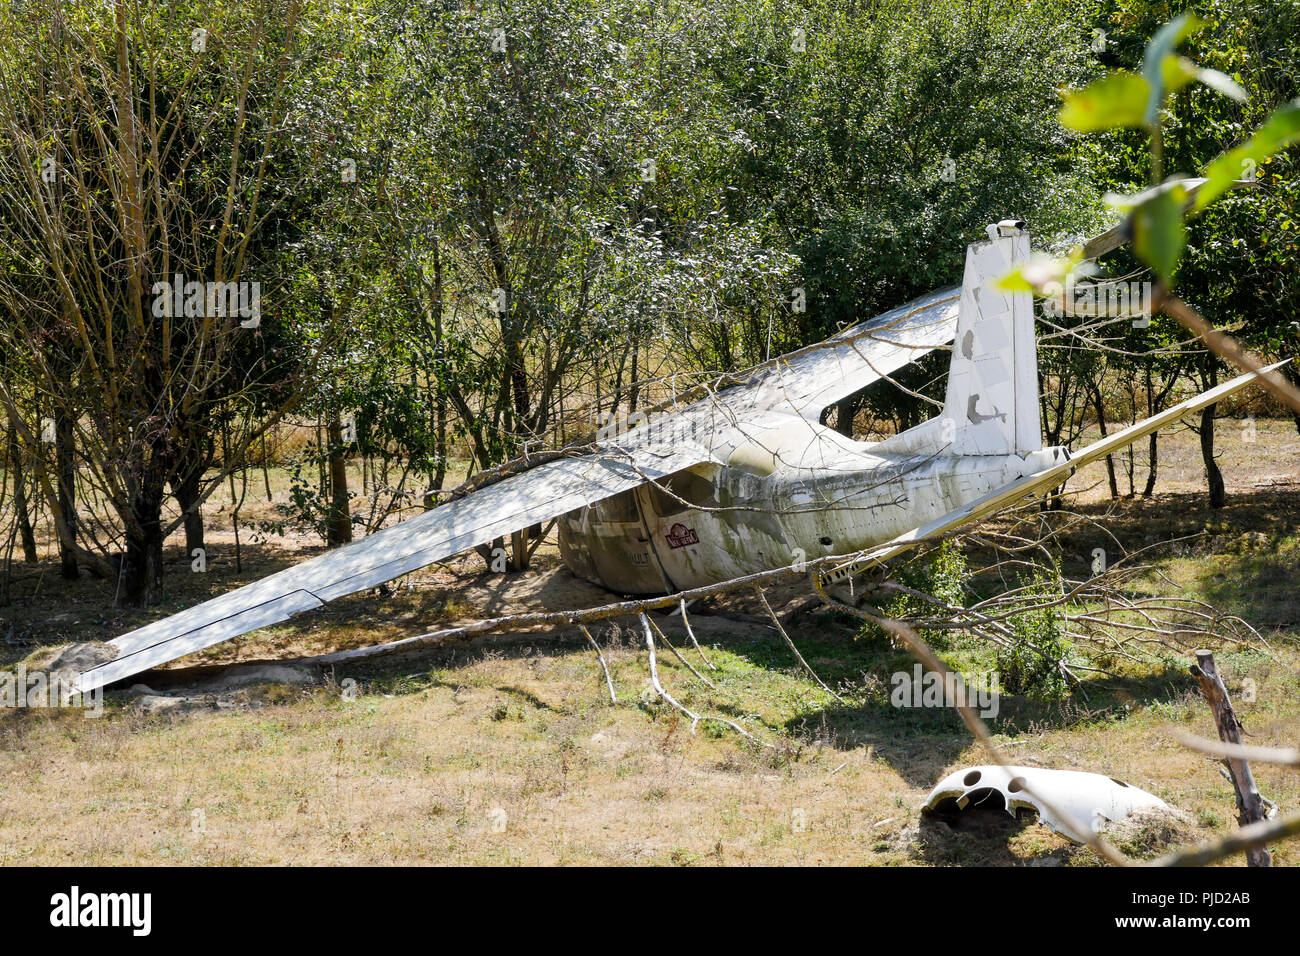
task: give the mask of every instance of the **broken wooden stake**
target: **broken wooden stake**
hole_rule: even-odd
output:
[[[1241,725],[1234,713],[1224,684],[1218,673],[1212,651],[1199,649],[1196,653],[1197,664],[1191,666],[1190,671],[1195,676],[1214,715],[1220,739],[1227,744],[1238,746],[1242,744],[1240,731]],[[1242,827],[1266,820],[1264,801],[1256,785],[1248,762],[1238,756],[1226,756],[1224,760],[1228,767],[1236,793],[1239,821]],[[1271,867],[1271,859],[1268,849],[1263,846],[1254,846],[1247,850],[1248,865],[1258,867]]]

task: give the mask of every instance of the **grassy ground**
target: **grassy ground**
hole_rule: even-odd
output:
[[[897,710],[887,703],[888,675],[911,667],[906,655],[832,611],[793,613],[788,627],[810,663],[848,698],[842,704],[801,674],[778,636],[738,603],[699,608],[693,616],[718,690],[707,689],[661,648],[663,682],[687,707],[737,720],[776,749],[759,748],[709,723],[695,728],[649,695],[644,649],[625,623],[601,631],[620,701],[611,706],[597,663],[572,632],[518,634],[337,673],[323,686],[262,683],[209,696],[193,692],[194,670],[141,676],[155,691],[170,687],[183,707],[150,713],[137,692],[115,691],[98,721],[75,712],[9,711],[0,716],[0,863],[579,863],[1088,864],[1094,858],[1040,825],[1002,815],[953,829],[917,814],[929,787],[953,768],[986,760],[950,710]],[[1159,553],[1144,588],[1208,599],[1261,629],[1267,649],[1215,648],[1252,744],[1295,745],[1300,738],[1300,608],[1294,584],[1300,564],[1297,435],[1288,423],[1261,422],[1255,446],[1223,452],[1231,506],[1217,513],[1203,506],[1194,438],[1183,431],[1166,435],[1160,495],[1150,501],[1120,501],[1104,523],[1113,538],[1086,526],[1062,542],[1066,573],[1083,571],[1095,546],[1124,549],[1199,534]],[[1023,764],[1099,771],[1150,790],[1190,815],[1172,836],[1190,841],[1235,827],[1232,790],[1212,760],[1190,753],[1170,736],[1175,727],[1213,737],[1213,723],[1180,656],[1166,651],[1114,675],[1090,675],[1083,692],[1054,703],[1004,696],[993,730]],[[411,576],[393,595],[363,594],[320,613],[212,650],[204,657],[219,664],[365,644],[511,608],[552,608],[597,603],[603,593],[575,581],[546,553],[540,573],[487,577],[475,559]],[[244,548],[242,573],[234,573],[227,511],[212,516],[212,571],[194,576],[176,547],[166,604],[148,611],[112,610],[109,582],[60,583],[51,567],[26,572],[5,615],[17,642],[3,649],[10,664],[44,644],[107,637],[293,561],[314,547],[307,537]],[[1256,766],[1261,791],[1287,809],[1300,805],[1300,773]],[[969,668],[988,662],[977,647],[959,640],[949,653],[954,664]],[[1101,517],[1112,507],[1096,489],[1081,496],[1078,509]],[[1160,850],[1152,834],[1137,834],[1125,846],[1140,856]],[[1283,846],[1276,862],[1300,863],[1300,845]],[[1074,480],[1081,488],[1102,477],[1096,466]],[[358,680],[356,699],[339,690]]]

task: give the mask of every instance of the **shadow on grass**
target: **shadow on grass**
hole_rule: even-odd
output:
[[[1032,865],[1038,861],[1059,863],[1060,848],[1050,836],[1043,834],[1049,844],[1030,852],[1018,854],[1013,849],[1014,839],[1035,824],[1038,816],[1032,811],[1022,811],[1015,816],[999,808],[971,809],[950,817],[943,817],[925,813],[920,814],[916,839],[911,849],[912,855],[919,861],[938,866],[1017,866]]]
[[[1098,523],[1081,525],[1059,538],[1062,573],[1077,578],[1089,576],[1094,548],[1103,548],[1111,566],[1123,555],[1151,548],[1138,560],[1142,563],[1172,559],[1190,562],[1183,575],[1184,595],[1206,601],[1224,613],[1238,615],[1257,628],[1295,629],[1300,626],[1300,598],[1293,583],[1300,572],[1300,496],[1295,488],[1230,493],[1225,508],[1210,509],[1204,494],[1180,493],[1078,506],[1073,510]],[[1153,593],[1175,593],[1166,580],[1152,583]]]
[[[748,635],[710,634],[704,641],[707,649],[721,650],[760,670],[740,693],[751,701],[728,702],[721,695],[703,690],[683,673],[681,677],[711,701],[706,711],[741,721],[758,708],[784,710],[787,716],[766,722],[769,729],[789,740],[844,750],[873,747],[876,758],[886,762],[912,787],[928,789],[975,743],[957,711],[950,707],[894,707],[890,701],[891,674],[912,673],[915,661],[907,651],[890,646],[883,638],[859,637],[835,611],[816,614],[793,634],[804,656],[827,684],[838,688],[845,701],[803,707],[790,714],[790,693],[798,681],[802,693],[813,689],[782,639],[757,627]],[[996,716],[985,720],[991,732],[1010,739],[1009,756],[1015,760],[1015,740],[1065,728],[1096,726],[1125,719],[1132,710],[1158,703],[1174,703],[1196,688],[1193,678],[1181,666],[1169,665],[1141,675],[1091,678],[1063,700],[1047,701],[1002,693]],[[593,687],[602,678],[585,642],[575,634],[559,631],[543,634],[507,635],[491,644],[429,650],[404,663],[378,660],[349,671],[349,676],[377,683],[385,693],[410,694],[431,686],[455,687],[456,681],[430,672],[466,668],[486,659],[524,660],[539,654],[558,660],[575,654],[591,661]],[[517,697],[524,696],[540,710],[554,708],[506,679],[495,689]],[[671,633],[674,624],[664,617],[659,624]],[[668,666],[677,666],[664,650],[661,657]],[[811,696],[826,701],[830,699],[818,691]],[[972,759],[985,762],[982,753]]]
[[[894,707],[886,700],[877,699],[838,704],[797,716],[781,729],[796,737],[808,737],[811,729],[826,727],[830,732],[829,744],[843,750],[873,745],[875,754],[914,787],[927,789],[933,786],[962,754],[973,750],[969,759],[974,763],[990,762],[988,754],[979,748],[955,708]],[[1131,710],[1156,704],[1179,702],[1196,685],[1190,675],[1174,667],[1144,676],[1104,678],[1087,682],[1087,700],[1077,689],[1063,700],[1043,701],[1017,695],[1001,694],[997,716],[984,720],[991,733],[1004,739],[998,741],[1009,760],[1016,761],[1016,741],[1062,729],[1101,725],[1124,720]]]

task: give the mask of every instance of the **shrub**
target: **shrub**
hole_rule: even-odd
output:
[[[903,565],[896,576],[899,584],[928,595],[948,605],[964,607],[966,603],[965,582],[969,574],[965,556],[958,544],[948,539],[926,559]],[[934,616],[937,609],[930,603],[910,594],[899,593],[882,609],[885,616],[901,620]],[[950,631],[922,627],[919,632],[924,641],[934,646],[945,646],[949,641]]]
[[[1066,608],[1064,604],[1035,607],[1062,595],[1062,583],[1059,569],[1053,565],[1046,568],[1041,567],[1021,582],[1021,599],[1028,608],[1009,619],[1015,642],[1011,647],[999,647],[996,660],[1004,692],[1051,700],[1064,698],[1068,690],[1067,678],[1062,668],[1074,646],[1066,634]]]

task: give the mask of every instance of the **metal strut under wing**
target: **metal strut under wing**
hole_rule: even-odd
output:
[[[825,580],[837,580],[883,562],[911,548],[978,519],[1006,509],[1033,495],[1060,486],[1080,467],[1123,448],[1144,436],[1247,387],[1264,374],[1285,365],[1286,361],[1240,376],[1105,438],[1072,455],[1067,461],[1016,480],[966,505],[880,545],[862,557],[825,575]]]
[[[552,460],[325,554],[128,633],[108,643],[117,653],[114,659],[85,671],[77,678],[76,690],[86,692],[262,627],[272,625],[336,599],[374,586],[495,539],[712,458],[701,446],[683,442],[671,450],[641,447],[626,454],[613,453]]]

